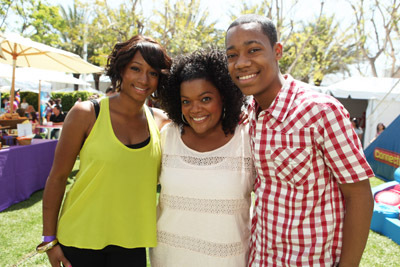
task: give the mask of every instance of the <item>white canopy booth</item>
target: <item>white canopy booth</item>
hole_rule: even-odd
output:
[[[371,140],[375,137],[377,124],[381,122],[388,126],[400,113],[400,79],[390,78],[362,77],[353,77],[326,87],[327,92],[342,102],[352,117],[359,117],[356,115],[365,112],[364,149],[368,146]],[[364,100],[365,105],[362,104]]]

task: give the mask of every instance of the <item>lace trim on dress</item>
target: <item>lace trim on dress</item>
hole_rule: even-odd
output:
[[[162,167],[193,169],[194,166],[201,167],[209,167],[215,165],[214,169],[228,169],[234,171],[242,170],[243,168],[247,170],[252,170],[252,161],[251,157],[216,157],[204,157],[184,156],[165,154],[163,154],[162,159]]]
[[[186,236],[177,235],[175,234],[162,231],[158,231],[158,242],[166,244],[173,247],[181,248],[190,250],[196,252],[211,256],[218,257],[227,257],[237,255],[244,253],[244,248],[241,242],[229,243],[217,243]]]
[[[160,197],[160,204],[162,208],[166,206],[172,209],[199,212],[205,213],[220,214],[227,214],[232,215],[237,213],[243,209],[249,209],[247,201],[243,199],[200,199],[184,197],[161,194]]]

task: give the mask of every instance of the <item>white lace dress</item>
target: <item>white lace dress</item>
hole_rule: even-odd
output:
[[[250,230],[250,215],[251,195],[254,179],[254,171],[249,141],[248,130],[247,126],[238,126],[232,139],[225,145],[213,151],[207,152],[198,152],[189,148],[183,143],[179,130],[175,124],[171,123],[163,129],[161,135],[163,154],[160,181],[162,187],[159,201],[157,225],[158,233],[158,246],[150,250],[150,256],[152,267],[165,266],[180,266],[222,267],[247,266]]]

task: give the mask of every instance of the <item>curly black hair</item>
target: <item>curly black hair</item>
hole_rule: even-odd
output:
[[[122,78],[121,74],[125,67],[132,59],[137,51],[139,51],[146,62],[160,74],[157,91],[159,91],[167,76],[168,71],[171,66],[172,62],[171,58],[167,54],[165,49],[156,41],[149,37],[141,35],[135,35],[127,41],[115,44],[112,52],[108,57],[106,69],[106,74],[110,77],[113,88],[117,91],[121,91]]]
[[[170,72],[166,86],[162,88],[159,93],[159,98],[162,109],[168,114],[169,118],[183,129],[184,122],[182,118],[181,103],[180,86],[182,82],[190,81],[198,79],[203,79],[212,83],[218,90],[222,98],[225,114],[222,118],[222,128],[225,134],[234,133],[236,127],[238,123],[244,101],[244,96],[238,87],[232,81],[227,68],[226,53],[221,50],[215,49],[211,49],[208,51],[201,49],[187,55],[182,56],[174,60]]]

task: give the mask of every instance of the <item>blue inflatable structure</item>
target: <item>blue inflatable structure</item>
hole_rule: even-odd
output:
[[[400,114],[378,137],[378,138],[365,149],[365,155],[376,176],[388,182],[371,189],[375,200],[373,214],[370,229],[388,237],[398,244],[400,245],[400,205],[398,204],[400,197]],[[384,196],[383,201],[381,201],[380,196]]]
[[[370,229],[374,231],[384,235],[388,237],[398,244],[400,245],[400,221],[399,217],[400,215],[400,211],[399,206],[394,206],[381,203],[378,203],[375,201],[374,206],[373,217],[372,217]],[[400,168],[397,168],[394,174],[395,178],[395,181],[385,183],[373,188],[372,191],[374,198],[375,199],[376,195],[381,192],[388,191],[392,190],[396,185],[400,185]]]
[[[396,169],[400,166],[400,114],[370,145],[366,148],[364,152],[366,157],[376,176],[386,181],[394,181],[394,173]]]

